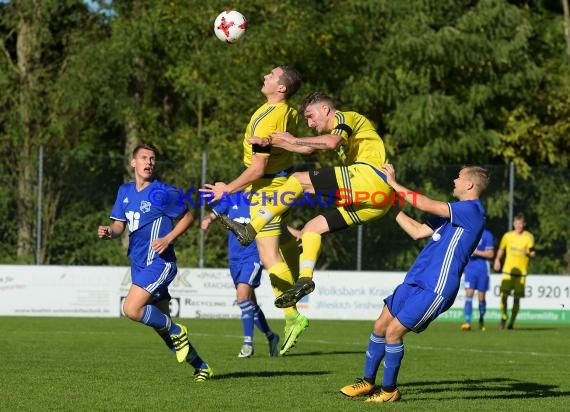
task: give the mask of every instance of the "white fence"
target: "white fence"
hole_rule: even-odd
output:
[[[130,286],[130,272],[128,267],[76,266],[40,266],[6,265],[0,267],[0,316],[58,316],[113,317],[121,316],[121,304]],[[298,309],[312,319],[337,319],[372,320],[377,317],[383,305],[383,300],[402,280],[405,274],[401,272],[374,272],[323,271],[315,273],[316,290],[298,303]],[[173,316],[185,318],[240,318],[240,309],[235,303],[235,291],[228,269],[209,269],[181,268],[169,289],[172,296],[171,311]],[[529,275],[527,282],[526,298],[521,301],[521,310],[518,317],[519,322],[570,323],[570,276]],[[282,318],[282,311],[272,305],[274,297],[267,275],[263,274],[262,284],[256,291],[259,302],[268,318]],[[491,289],[487,295],[488,320],[499,320],[499,305],[498,290],[501,276],[491,275]],[[462,289],[453,307],[440,318],[459,322],[463,317],[464,294]],[[474,303],[474,318],[477,318],[477,300],[475,296]]]

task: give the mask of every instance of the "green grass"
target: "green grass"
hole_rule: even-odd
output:
[[[400,403],[385,405],[365,404],[362,399],[347,399],[338,392],[339,388],[362,375],[365,350],[373,321],[313,321],[290,354],[280,358],[269,358],[265,338],[256,333],[256,355],[250,359],[237,359],[237,354],[241,345],[241,322],[237,320],[183,319],[199,352],[215,371],[215,380],[196,384],[191,378],[193,370],[186,364],[178,364],[157,335],[147,327],[125,319],[36,318],[2,317],[0,323],[0,410],[13,411],[27,410],[120,411],[164,410],[185,411],[362,411],[380,408],[410,411],[567,411],[570,398],[570,325],[555,326],[523,325],[512,331],[499,331],[491,324],[486,332],[460,332],[458,323],[436,322],[420,335],[410,334],[405,338],[406,350],[399,378],[399,385],[403,398]],[[278,333],[282,330],[283,322],[275,320],[269,322]]]

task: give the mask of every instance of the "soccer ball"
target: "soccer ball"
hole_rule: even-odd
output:
[[[234,43],[245,34],[247,27],[247,20],[241,13],[235,10],[226,10],[219,14],[215,20],[214,25],[214,32],[219,39],[227,43]]]

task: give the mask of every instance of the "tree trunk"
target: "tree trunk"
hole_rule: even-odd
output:
[[[36,161],[35,147],[38,140],[38,130],[36,118],[34,114],[36,101],[36,69],[40,54],[37,45],[36,15],[38,6],[35,0],[28,12],[22,11],[18,25],[17,48],[17,63],[20,85],[19,98],[20,128],[21,134],[18,147],[19,152],[17,168],[18,172],[17,199],[17,219],[18,223],[17,254],[18,261],[32,264],[34,255],[34,237],[35,195],[37,186],[35,169]]]
[[[569,4],[568,0],[561,0],[563,8],[564,20],[564,34],[567,47],[566,46],[566,51],[569,56],[570,54],[570,11]]]

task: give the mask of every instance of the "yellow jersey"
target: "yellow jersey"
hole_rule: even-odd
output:
[[[248,167],[252,164],[252,157],[254,153],[257,155],[269,156],[265,171],[267,177],[286,171],[294,166],[293,153],[283,149],[271,146],[263,147],[256,145],[252,145],[247,142],[248,138],[254,136],[263,138],[268,136],[272,133],[280,131],[296,134],[298,125],[298,111],[285,103],[270,104],[265,103],[255,111],[246,129],[243,144],[244,155],[243,160],[245,166]]]
[[[386,163],[386,153],[383,141],[377,132],[372,122],[362,115],[355,112],[347,112],[335,111],[335,120],[333,129],[330,133],[334,135],[338,135],[342,137],[342,143],[336,151],[345,166],[349,166],[355,163],[360,162],[366,163],[378,169]]]
[[[505,250],[505,261],[502,269],[503,273],[514,275],[527,275],[528,271],[529,256],[527,255],[533,253],[534,245],[534,238],[532,234],[527,231],[523,231],[520,235],[515,231],[511,231],[504,234],[499,245],[499,249]]]

